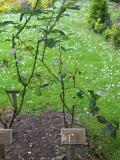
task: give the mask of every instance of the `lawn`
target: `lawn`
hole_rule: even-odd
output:
[[[64,47],[69,48],[69,51],[64,53],[64,66],[65,70],[69,73],[73,72],[77,67],[81,71],[81,75],[78,75],[77,83],[77,87],[86,91],[89,89],[93,89],[95,91],[102,91],[105,95],[98,102],[100,109],[100,114],[104,115],[108,119],[114,119],[120,121],[120,49],[115,49],[112,44],[106,42],[103,36],[97,34],[90,30],[87,22],[89,2],[83,0],[80,4],[80,11],[68,11],[69,17],[62,18],[58,26],[60,29],[64,30],[69,37],[64,43]],[[55,81],[38,60],[35,75],[30,85],[26,95],[24,105],[23,112],[30,112],[37,113],[44,109],[61,110],[61,102],[59,97],[60,91],[60,86],[55,83]],[[0,33],[0,107],[10,106],[9,100],[5,92],[6,89],[15,88],[22,90],[21,84],[19,83],[13,58],[10,47],[11,45],[9,40],[14,30],[11,25],[6,25],[8,32]],[[92,138],[96,138],[98,145],[96,152],[101,152],[101,151],[107,155],[109,160],[119,160],[120,154],[119,147],[120,149],[120,131],[118,131],[118,137],[114,140],[109,137],[102,135],[101,131],[101,127],[99,123],[92,117],[88,114],[88,103],[85,98],[82,100],[78,100],[76,113],[78,118],[84,123],[87,129],[89,134]],[[32,64],[32,58],[31,54],[28,54],[24,51],[20,54],[18,59],[22,74],[27,76],[30,72]],[[56,49],[49,49],[45,57],[47,63],[53,72],[56,74],[58,73],[57,57],[59,53]],[[39,32],[31,32],[31,28],[28,27],[22,34],[23,40],[26,41],[29,36],[29,41],[34,47]],[[120,15],[120,9],[115,8],[114,3],[109,3],[109,11],[111,14],[113,22],[115,19],[116,15]],[[19,19],[20,14],[13,14],[15,15],[8,14],[10,15],[1,15],[0,20],[14,20],[16,23]],[[67,102],[71,107],[72,101],[69,97],[72,93],[71,89],[67,95]],[[33,25],[40,24],[36,19],[35,15],[29,23]],[[69,88],[73,85],[72,81],[68,81],[66,78],[66,84]],[[44,84],[49,84],[46,88]],[[7,36],[7,42],[5,40]]]

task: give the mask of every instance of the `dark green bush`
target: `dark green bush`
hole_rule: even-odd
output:
[[[117,24],[113,24],[111,28],[107,29],[104,34],[105,34],[105,38],[111,42],[117,47],[120,47],[120,26]]]
[[[102,32],[108,27],[106,26],[110,26],[110,17],[108,11],[107,3],[106,0],[91,0],[89,11],[89,16],[88,21],[90,25],[90,26],[94,31],[98,32]]]

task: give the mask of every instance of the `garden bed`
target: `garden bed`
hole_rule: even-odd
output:
[[[55,157],[64,155],[66,151],[65,150],[65,146],[61,146],[61,139],[60,135],[61,129],[62,128],[64,127],[63,122],[62,113],[60,112],[46,111],[40,116],[29,115],[23,114],[25,115],[20,115],[16,120],[13,127],[13,141],[11,145],[7,145],[6,148],[6,153],[9,160],[51,160]],[[85,146],[78,146],[77,150],[79,157],[79,159],[85,159],[90,156],[90,155],[86,149],[89,147]],[[69,122],[70,120],[69,115],[67,118]],[[77,123],[76,126],[80,127]]]

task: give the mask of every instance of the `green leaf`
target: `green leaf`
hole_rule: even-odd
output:
[[[98,123],[99,122],[103,124],[104,124],[108,121],[104,118],[106,117],[101,116],[97,116]]]
[[[10,25],[11,23],[12,25],[17,24],[12,21],[5,21],[0,24],[2,26]]]
[[[67,75],[66,71],[59,73],[60,76],[63,80]]]
[[[49,83],[44,83],[42,86],[42,88],[50,89],[51,88],[51,84]]]
[[[51,48],[55,47],[57,42],[52,38],[48,39],[47,39],[46,43],[47,47]]]
[[[94,115],[96,115],[99,111],[100,110],[99,107],[95,106],[97,107],[91,108],[90,114],[91,113]]]
[[[66,13],[65,13],[61,15],[64,16],[70,17],[70,15]]]
[[[87,91],[91,94],[89,95],[96,100],[98,100],[101,96],[95,93],[94,92],[93,90],[89,90]]]
[[[105,133],[108,133],[112,138],[116,138],[117,134],[117,131],[119,127],[118,122],[116,124],[116,121],[111,120],[109,121],[105,124],[105,127],[101,130]]]
[[[6,43],[7,41],[10,42],[11,42],[11,39],[5,39]]]
[[[24,13],[21,13],[20,18],[20,20],[21,22],[24,16]]]
[[[97,99],[94,98],[90,99],[89,107],[92,108],[94,108],[96,105],[96,100]]]
[[[64,31],[63,33],[63,31],[58,29],[55,29],[51,32],[56,33],[58,33],[63,36],[65,36],[66,35]]]
[[[66,49],[62,46],[61,47],[61,51],[62,49],[65,53],[66,51]]]
[[[80,89],[77,93],[77,95],[79,98],[83,98],[84,92]]]
[[[80,6],[79,5],[75,5],[75,6],[69,8],[69,9],[76,10],[80,10]]]
[[[94,97],[97,101],[99,98],[101,98],[101,96],[97,94],[95,94]]]
[[[92,90],[88,90],[88,91],[92,97],[93,95],[94,97],[94,91]]]
[[[61,45],[61,50],[63,50],[65,52],[73,51],[75,49],[71,48],[66,48],[62,46]]]

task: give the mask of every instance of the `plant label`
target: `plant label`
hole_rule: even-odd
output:
[[[86,143],[86,139],[85,130],[84,128],[63,128],[61,131],[61,144],[85,144]]]
[[[2,144],[11,143],[12,141],[12,129],[0,129],[0,144]]]

